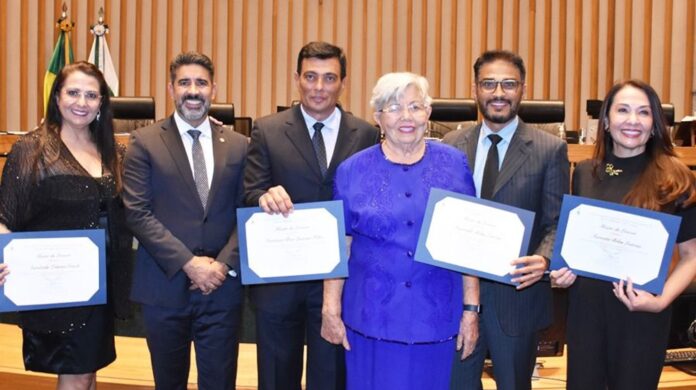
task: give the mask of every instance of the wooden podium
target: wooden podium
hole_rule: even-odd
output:
[[[98,390],[137,390],[152,389],[154,385],[148,351],[144,338],[116,337],[117,360],[97,373]],[[16,325],[0,324],[0,385],[0,389],[50,390],[55,389],[56,376],[24,371],[21,348],[22,339],[20,330]],[[558,357],[538,358],[541,367],[537,370],[538,375],[533,382],[533,389],[565,389],[566,371],[566,355]],[[244,390],[257,389],[256,348],[254,344],[241,344],[238,364],[237,389]],[[684,390],[696,388],[696,376],[689,375],[672,367],[666,366],[663,371],[659,387],[661,389],[677,389]],[[192,355],[192,365],[189,377],[189,389],[195,389],[197,376],[195,364],[195,360]],[[489,374],[483,374],[483,389],[496,389],[494,381]]]

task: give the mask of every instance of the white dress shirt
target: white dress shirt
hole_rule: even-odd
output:
[[[336,144],[342,115],[341,111],[336,107],[333,113],[323,121],[321,121],[324,125],[321,131],[323,138],[326,151],[327,163],[327,168],[329,167],[332,159]],[[303,116],[309,133],[310,139],[313,137],[315,131],[313,125],[318,121],[305,112],[304,108],[300,104],[301,111]]]
[[[508,148],[511,140],[519,123],[519,117],[515,117],[510,123],[498,132],[494,132],[487,126],[485,121],[482,122],[481,129],[478,140],[474,165],[473,177],[476,189],[476,196],[480,197],[481,188],[484,170],[488,153],[492,143],[487,136],[495,133],[503,139],[497,145],[498,149],[499,163],[498,170],[501,168]]]
[[[198,127],[194,128],[189,124],[175,111],[174,114],[174,118],[188,158],[192,174],[194,170],[192,152],[193,138],[187,131],[194,129],[201,132],[199,138],[202,148],[205,160],[207,177],[208,179],[208,187],[210,188],[213,176],[214,164],[213,146],[211,125],[207,117]]]

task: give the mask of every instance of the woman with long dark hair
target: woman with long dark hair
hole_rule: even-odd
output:
[[[0,190],[0,233],[15,232],[90,229],[103,228],[107,233],[107,262],[114,262],[119,256],[115,254],[128,244],[118,233],[122,220],[122,207],[119,195],[121,188],[121,161],[124,149],[116,145],[112,125],[112,113],[107,84],[99,69],[84,61],[65,66],[58,74],[51,89],[45,121],[40,128],[24,135],[14,144],[4,168]],[[41,310],[21,312],[19,317],[23,335],[24,364],[27,370],[58,374],[58,389],[93,389],[96,384],[95,372],[115,360],[113,312],[111,304]],[[7,275],[5,279],[9,282],[13,276]],[[3,273],[10,271],[7,266]]]
[[[634,287],[630,279],[613,283],[577,276],[565,267],[551,273],[552,284],[559,287],[570,287],[567,333],[568,349],[568,389],[656,389],[663,366],[668,336],[672,302],[696,276],[696,176],[678,159],[671,142],[660,101],[654,89],[642,81],[630,80],[613,86],[604,100],[599,119],[599,132],[593,158],[578,164],[573,174],[573,194],[678,215],[682,220],[677,239],[679,260],[667,279],[662,294],[654,295]]]

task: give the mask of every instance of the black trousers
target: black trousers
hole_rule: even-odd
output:
[[[579,277],[569,291],[569,308],[567,326],[568,360],[567,389],[572,390],[599,389],[622,390],[653,390],[657,388],[663,367],[670,326],[671,307],[659,313],[631,312],[614,296],[612,283]]]
[[[321,337],[321,312],[323,296],[323,282],[314,282],[292,283],[282,286],[258,286],[253,288],[272,288],[277,293],[282,293],[283,305],[255,305],[256,319],[257,355],[259,390],[301,390],[301,380],[303,369],[303,348],[306,340],[307,348],[307,390],[345,390],[345,363],[343,347],[330,344]]]

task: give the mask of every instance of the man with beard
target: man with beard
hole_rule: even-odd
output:
[[[241,135],[209,121],[208,110],[216,92],[213,63],[206,55],[190,52],[179,54],[170,64],[170,82],[167,89],[177,108],[173,115],[157,123],[133,132],[124,163],[124,199],[128,224],[139,242],[131,299],[142,304],[142,311],[156,387],[160,389],[187,389],[191,342],[195,345],[199,389],[235,389],[242,293],[240,282],[236,275],[238,260],[236,232],[236,208],[243,203],[243,171],[248,141]]]
[[[346,74],[346,58],[341,48],[325,42],[310,42],[300,50],[294,77],[300,97],[300,103],[285,111],[258,119],[253,126],[245,177],[246,202],[250,206],[259,206],[266,212],[286,215],[292,211],[293,203],[331,200],[333,196],[334,176],[339,164],[353,154],[379,141],[379,131],[368,123],[342,110],[337,103],[344,86]],[[303,344],[307,342],[307,390],[331,390],[345,388],[345,365],[342,347],[331,344],[320,336],[322,315],[323,281],[315,281],[251,286],[250,296],[256,312],[259,390],[273,390],[277,389],[300,390],[303,367]]]
[[[488,353],[492,359],[497,387],[501,389],[529,389],[535,362],[538,332],[549,325],[552,319],[552,292],[547,280],[541,280],[549,265],[563,194],[569,190],[569,164],[566,145],[562,140],[524,123],[516,116],[525,90],[525,67],[522,59],[514,53],[503,51],[487,51],[478,58],[474,65],[475,83],[472,87],[474,97],[483,116],[483,122],[471,128],[448,133],[444,141],[467,153],[479,197],[536,212],[527,255],[510,261],[515,268],[511,273],[516,286],[480,279],[480,304],[478,308],[464,307],[473,313],[462,318],[473,326],[478,318],[480,334],[474,352],[461,362],[456,353],[452,376],[451,389],[480,389],[484,359]]]

